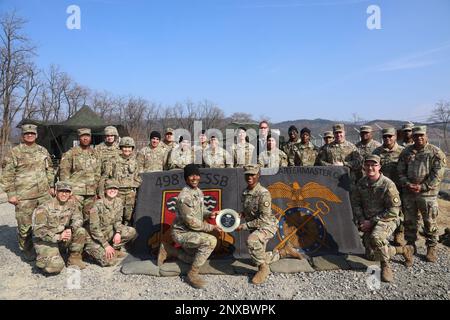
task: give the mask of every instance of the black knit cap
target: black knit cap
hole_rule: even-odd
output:
[[[157,131],[152,131],[150,135],[150,140],[155,137],[159,138],[161,141],[161,134]]]
[[[198,165],[194,164],[189,164],[184,167],[184,179],[186,180],[189,176],[194,175],[200,175],[200,171]]]
[[[300,134],[303,135],[303,133],[309,133],[307,134],[311,135],[311,130],[309,128],[305,127],[302,129]]]
[[[289,133],[292,131],[296,131],[298,134],[298,130],[296,126],[295,125],[291,125],[288,130],[288,134]]]

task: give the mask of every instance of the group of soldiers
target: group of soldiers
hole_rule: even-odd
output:
[[[137,190],[141,183],[140,173],[177,169],[184,169],[186,184],[177,201],[178,214],[171,233],[174,240],[182,245],[183,251],[161,244],[158,264],[171,255],[193,264],[187,280],[195,287],[204,287],[204,281],[198,276],[198,271],[216,245],[216,239],[209,233],[218,227],[207,222],[206,217],[214,217],[217,213],[206,213],[198,183],[200,178],[198,167],[220,168],[243,167],[248,186],[242,197],[244,223],[237,229],[251,231],[247,243],[251,257],[259,269],[252,281],[256,284],[264,282],[269,272],[268,265],[282,256],[303,257],[298,251],[288,245],[276,252],[265,252],[266,244],[276,234],[277,222],[271,210],[271,195],[259,182],[259,168],[293,166],[344,166],[348,168],[352,183],[351,198],[355,224],[361,233],[367,257],[381,261],[382,281],[393,281],[393,274],[388,261],[395,254],[403,254],[407,266],[412,266],[420,214],[423,218],[427,250],[426,261],[436,262],[436,246],[438,239],[436,218],[438,214],[437,195],[446,165],[446,156],[439,148],[428,143],[426,127],[407,124],[402,127],[404,141],[397,143],[397,130],[393,128],[382,129],[383,144],[374,141],[371,126],[361,126],[360,131],[361,141],[355,145],[346,140],[344,124],[338,124],[323,134],[324,145],[318,149],[310,140],[312,131],[306,127],[299,131],[294,125],[288,128],[289,141],[278,147],[279,137],[270,129],[267,120],[259,123],[259,134],[255,144],[250,143],[245,128],[237,128],[236,141],[227,151],[214,135],[208,136],[202,130],[194,147],[189,138],[181,136],[175,143],[174,129],[164,131],[164,140],[158,131],[151,131],[149,144],[137,152],[134,140],[130,137],[119,137],[116,127],[105,127],[105,141],[93,148],[90,128],[78,128],[79,144],[63,154],[58,170],[54,170],[48,150],[36,144],[37,130],[35,125],[25,123],[22,127],[22,143],[13,148],[2,164],[3,169],[0,186],[7,194],[9,203],[15,205],[18,228],[19,246],[27,260],[36,260],[36,265],[46,273],[58,273],[64,268],[63,252],[69,251],[68,264],[84,268],[83,252],[103,266],[116,264],[118,258],[125,256],[123,246],[136,237],[136,230],[131,227]],[[395,247],[388,240],[393,234]]]

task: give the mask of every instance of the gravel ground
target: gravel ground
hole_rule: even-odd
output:
[[[6,204],[0,204],[0,299],[175,299],[284,299],[298,299],[302,300],[317,299],[432,299],[450,300],[450,249],[439,244],[439,261],[435,264],[424,263],[422,260],[426,250],[422,242],[413,268],[407,269],[401,264],[402,258],[395,259],[392,264],[395,274],[395,281],[391,284],[381,284],[381,288],[373,291],[369,290],[366,284],[368,276],[365,272],[339,270],[335,271],[289,274],[271,274],[268,281],[263,285],[258,287],[249,283],[249,275],[234,275],[226,276],[208,275],[204,276],[208,283],[207,288],[200,290],[194,289],[184,282],[184,277],[155,277],[140,275],[125,275],[120,272],[120,266],[104,268],[91,264],[81,272],[81,289],[69,289],[66,284],[72,270],[66,268],[60,275],[48,276],[41,274],[35,266],[22,260],[20,256],[16,238],[16,225],[13,206]]]

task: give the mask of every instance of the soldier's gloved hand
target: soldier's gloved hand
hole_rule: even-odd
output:
[[[106,259],[111,260],[113,257],[114,259],[115,253],[115,249],[111,246],[107,246],[105,249],[105,253]]]
[[[364,220],[360,225],[360,227],[359,227],[362,232],[369,232],[371,230],[372,226],[372,224],[370,220]]]
[[[210,218],[213,219],[215,219],[217,215],[219,212],[220,211],[214,211],[210,214]]]
[[[13,196],[9,198],[8,201],[10,204],[17,205],[18,203],[19,202],[17,197],[15,196]]]

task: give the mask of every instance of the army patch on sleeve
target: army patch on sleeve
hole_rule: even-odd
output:
[[[270,202],[269,201],[265,201],[264,204],[265,207],[269,207],[270,206]]]
[[[400,201],[398,197],[394,197],[393,200],[394,203],[399,203],[399,201]]]

